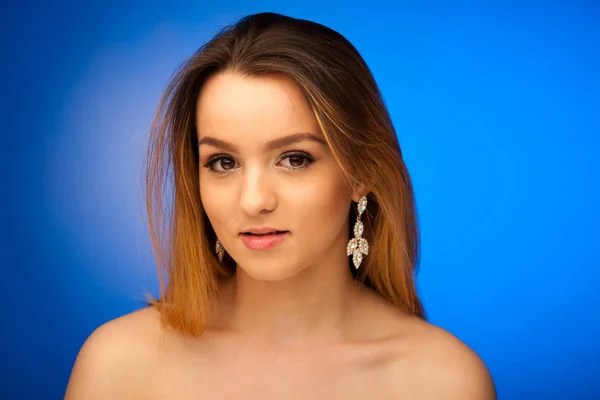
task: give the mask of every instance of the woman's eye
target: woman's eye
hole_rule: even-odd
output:
[[[300,153],[296,152],[294,153],[290,153],[281,158],[283,160],[287,160],[290,166],[285,168],[290,169],[296,169],[308,167],[314,160],[309,154],[305,153]],[[306,163],[303,162],[306,161]]]
[[[235,160],[229,157],[225,156],[218,156],[213,158],[207,163],[204,166],[208,168],[212,171],[218,173],[225,173],[234,168],[235,166]],[[215,165],[221,167],[221,170],[215,169]]]

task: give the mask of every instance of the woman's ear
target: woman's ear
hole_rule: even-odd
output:
[[[366,196],[368,193],[368,191],[366,189],[364,184],[360,184],[352,193],[352,200],[357,203],[358,203],[360,199],[362,196]]]

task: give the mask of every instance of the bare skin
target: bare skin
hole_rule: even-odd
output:
[[[342,336],[315,335],[291,340],[270,340],[256,335],[215,328],[209,329],[201,339],[183,336],[171,329],[163,330],[160,325],[158,313],[150,308],[138,311],[106,323],[95,331],[86,342],[79,355],[69,383],[66,399],[283,399],[482,399],[495,399],[493,383],[485,366],[478,356],[452,335],[441,329],[398,311],[366,290],[357,296],[362,300],[348,315],[347,329]]]
[[[161,327],[158,312],[150,308],[134,312],[102,325],[88,339],[79,353],[67,389],[66,399],[337,399],[441,399],[482,400],[495,399],[493,382],[483,362],[472,350],[448,332],[405,313],[375,293],[352,280],[346,254],[349,200],[357,201],[364,192],[346,187],[340,171],[325,143],[307,140],[268,150],[264,145],[276,138],[303,131],[324,139],[316,120],[298,87],[284,78],[268,77],[254,78],[225,73],[209,79],[199,96],[196,119],[200,142],[208,136],[237,146],[238,150],[224,149],[214,142],[200,144],[200,190],[204,208],[215,231],[226,250],[238,263],[237,274],[221,287],[215,313],[205,333],[196,339]],[[268,250],[252,250],[244,246],[238,235],[243,229],[264,224],[291,232],[281,245]],[[310,154],[313,163],[285,156],[293,150]],[[211,168],[207,165],[215,155],[228,154],[228,161],[217,161]]]

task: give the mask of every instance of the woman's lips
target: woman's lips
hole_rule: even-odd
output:
[[[242,242],[249,248],[253,250],[261,250],[268,249],[274,247],[284,241],[285,239],[291,232],[287,231],[283,233],[278,233],[263,235],[257,236],[259,235],[243,234],[245,233],[240,234]]]

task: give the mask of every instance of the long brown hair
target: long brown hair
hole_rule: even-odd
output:
[[[349,267],[356,279],[410,314],[425,318],[424,311],[416,290],[414,276],[419,256],[419,237],[416,212],[411,182],[389,114],[370,70],[354,46],[339,33],[318,23],[273,13],[260,13],[243,17],[235,25],[226,27],[181,65],[171,78],[161,99],[150,132],[145,163],[145,191],[150,235],[159,272],[160,294],[158,299],[151,298],[149,302],[160,311],[163,323],[186,334],[201,335],[207,324],[207,320],[221,280],[235,273],[235,261],[227,256],[220,264],[214,254],[216,236],[203,209],[199,191],[199,160],[195,121],[196,100],[206,79],[219,72],[229,71],[251,76],[282,75],[294,81],[305,94],[332,152],[351,188],[363,187],[368,193],[367,213],[362,217],[370,250],[357,273],[349,260]],[[352,203],[349,213],[350,222],[356,219],[356,204]],[[353,225],[353,221],[349,226],[350,238]]]

